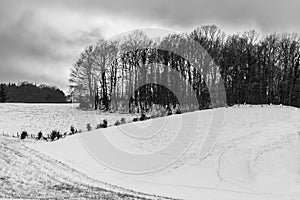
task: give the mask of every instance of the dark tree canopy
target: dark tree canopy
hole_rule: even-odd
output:
[[[0,87],[0,103],[3,103],[7,101],[7,96],[6,89],[4,84],[1,84]]]
[[[19,84],[12,83],[6,84],[1,84],[1,88],[4,87],[3,88],[5,92],[5,101],[2,102],[21,103],[65,103],[66,101],[66,97],[63,91],[54,86],[42,85],[37,86],[36,84],[25,82],[23,82]],[[2,89],[1,89],[0,90],[0,100],[2,95]]]
[[[141,108],[142,110],[146,110],[154,104],[163,105],[170,105],[170,104],[174,107],[178,104],[180,104],[175,94],[168,88],[162,85],[153,83],[149,83],[142,86],[135,90],[134,93],[129,100],[130,108]]]

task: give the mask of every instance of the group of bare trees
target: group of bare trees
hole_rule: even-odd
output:
[[[264,104],[268,103],[282,104],[296,106],[300,107],[300,67],[300,38],[295,34],[271,34],[259,39],[258,34],[253,31],[240,35],[234,35],[229,37],[224,44],[222,51],[222,59],[220,59],[220,65],[224,79],[225,79],[228,103],[232,104],[237,103]]]
[[[130,111],[134,109],[145,110],[157,105],[162,106],[180,104],[181,108],[192,109],[203,109],[215,106],[229,105],[242,103],[257,104],[273,103],[300,106],[300,76],[299,72],[300,56],[300,40],[296,34],[275,34],[260,36],[256,31],[251,31],[240,34],[227,35],[215,26],[203,26],[189,33],[183,34],[172,34],[160,39],[152,39],[142,32],[137,31],[122,38],[112,41],[100,40],[97,44],[87,47],[73,66],[70,77],[70,86],[74,101],[80,102],[82,107],[109,110],[116,110],[123,106]]]

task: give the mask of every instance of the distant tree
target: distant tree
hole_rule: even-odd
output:
[[[7,101],[7,95],[6,91],[5,86],[6,85],[2,84],[0,86],[0,103],[3,103]]]
[[[35,84],[27,82],[22,82],[18,85],[9,83],[10,84],[1,84],[0,89],[0,102],[33,103],[63,103],[67,102],[66,97],[63,91],[62,91],[56,87],[53,86],[43,85],[38,86]]]

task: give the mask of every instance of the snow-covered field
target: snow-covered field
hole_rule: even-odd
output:
[[[159,199],[164,200],[168,198],[144,194],[128,190],[99,181],[92,179],[70,167],[52,158],[32,149],[27,147],[26,144],[34,141],[31,140],[21,141],[15,138],[0,136],[0,199],[94,199],[117,200],[121,200],[125,199],[132,200],[154,200]]]
[[[30,134],[36,135],[41,130],[45,135],[56,129],[62,133],[70,131],[70,126],[73,126],[79,130],[86,131],[87,129],[86,127],[89,122],[94,129],[103,119],[107,120],[109,124],[113,124],[117,120],[119,120],[123,117],[129,121],[135,116],[131,115],[125,114],[100,113],[100,111],[85,111],[77,109],[78,105],[76,104],[32,104],[10,103],[6,103],[4,104],[0,104],[0,134],[5,133],[5,134],[14,135],[18,132],[26,131]]]
[[[65,164],[94,179],[111,184],[141,192],[185,199],[231,199],[263,199],[284,199],[295,200],[300,199],[300,110],[295,108],[282,106],[247,106],[224,108],[226,112],[225,119],[221,132],[216,144],[206,157],[202,158],[201,149],[202,145],[206,138],[204,133],[209,129],[214,110],[199,111],[142,122],[138,122],[110,128],[74,135],[58,141],[49,143],[34,143],[26,145]],[[158,151],[168,146],[182,131],[186,134],[195,130],[195,119],[199,120],[200,129],[195,141],[185,155],[166,168],[152,173],[134,175],[114,170],[99,162],[84,144],[85,136],[94,139],[101,147],[103,136],[117,147],[131,153],[149,153]],[[103,151],[103,154],[110,156],[111,151]],[[114,159],[123,159],[114,154]],[[184,119],[190,123],[182,123]],[[143,135],[143,139],[136,137]],[[140,131],[146,127],[145,132]]]

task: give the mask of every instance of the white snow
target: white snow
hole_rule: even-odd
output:
[[[70,126],[74,126],[77,130],[87,131],[87,125],[89,122],[93,130],[103,119],[107,120],[109,125],[112,125],[116,120],[120,120],[123,116],[129,122],[135,115],[112,113],[106,113],[98,111],[84,111],[77,108],[79,104],[37,104],[9,103],[5,103],[0,105],[0,134],[4,133],[10,135],[17,135],[17,132],[27,131],[30,134],[37,135],[38,131],[42,131],[45,136],[53,130],[57,130],[62,133],[66,132],[70,132]]]
[[[83,144],[82,135],[77,134],[55,142],[27,144],[32,148],[48,155],[84,173],[93,178],[115,185],[142,192],[185,199],[264,199],[288,199],[293,200],[300,199],[300,110],[295,108],[282,106],[251,106],[246,105],[242,106],[226,108],[225,120],[216,145],[205,158],[201,157],[201,147],[205,139],[205,134],[209,128],[214,110],[200,111],[162,118],[144,122],[137,122],[118,127],[112,127],[85,133],[91,137],[103,134],[111,142],[119,148],[132,153],[152,153],[168,147],[178,135],[178,128],[188,133],[195,130],[197,120],[199,120],[200,131],[193,144],[184,156],[168,167],[162,170],[147,174],[134,175],[113,170],[96,160]],[[183,123],[184,119],[188,119],[191,123]],[[111,151],[102,153],[110,155]],[[147,131],[141,132],[145,126]],[[101,141],[97,141],[101,145]]]

